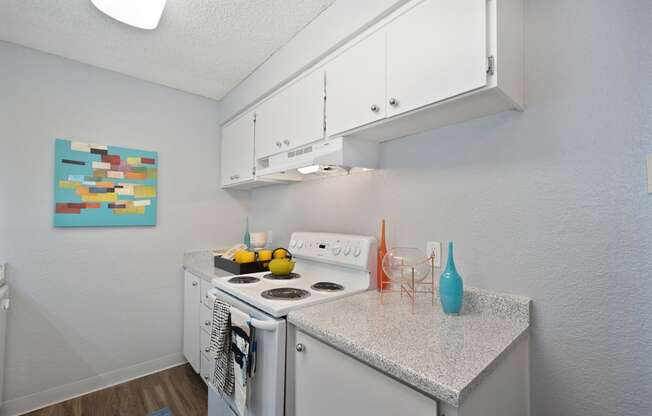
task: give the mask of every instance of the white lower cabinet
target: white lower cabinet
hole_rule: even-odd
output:
[[[387,416],[405,415],[418,416],[437,416],[437,402],[397,381],[314,338],[294,329],[289,336],[293,339],[293,343],[288,343],[288,376],[287,415],[303,416],[362,415]]]
[[[402,415],[419,416],[524,416],[530,414],[529,369],[529,341],[526,337],[517,342],[491,371],[465,398],[461,405],[455,407],[444,401],[437,401],[303,332],[289,324],[287,340],[286,416],[352,416],[357,415],[392,416]]]
[[[200,283],[201,279],[186,271],[184,274],[184,322],[183,351],[184,355],[194,370],[199,374],[200,368],[200,354],[199,350],[200,334],[200,329],[197,323],[199,319],[199,313],[201,305],[201,288]]]
[[[190,272],[184,271],[184,324],[183,353],[186,358],[192,367],[202,378],[207,384],[212,376],[214,369],[214,360],[209,357],[210,335],[212,324],[212,307],[207,292],[212,287],[210,282],[197,276]],[[225,271],[225,276],[230,274]]]
[[[209,358],[206,354],[202,353],[201,356],[201,370],[200,374],[203,380],[208,383],[211,378],[214,371],[214,366],[215,360]]]

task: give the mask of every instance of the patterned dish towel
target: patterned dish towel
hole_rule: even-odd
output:
[[[231,348],[231,314],[229,305],[216,298],[213,307],[213,322],[210,340],[210,352],[215,361],[215,368],[213,376],[212,383],[221,395],[232,396],[234,392],[234,371]]]
[[[234,404],[239,415],[245,415],[248,396],[248,384],[249,380],[251,349],[253,331],[249,324],[250,316],[236,308],[230,307],[232,338],[231,352],[234,371],[235,384],[234,391]]]

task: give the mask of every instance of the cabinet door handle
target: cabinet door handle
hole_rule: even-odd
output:
[[[305,348],[303,344],[299,343],[297,343],[295,348],[297,352],[303,352]]]
[[[379,111],[379,107],[375,104],[372,104],[370,108],[372,112],[377,112]]]
[[[199,284],[198,283],[197,281],[193,281],[192,284],[193,287],[195,287]]]
[[[395,98],[390,98],[389,103],[389,104],[393,106],[397,106],[398,104],[398,100]]]
[[[284,142],[285,145],[288,146],[290,145],[290,141],[287,139],[285,139]]]
[[[277,141],[276,144],[276,146],[280,148],[282,145],[283,144],[279,141]]]

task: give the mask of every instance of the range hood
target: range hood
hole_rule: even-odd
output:
[[[266,179],[289,182],[295,182],[344,175],[377,169],[379,154],[379,143],[352,138],[334,137],[335,138],[323,139],[294,149],[257,160],[257,176]]]

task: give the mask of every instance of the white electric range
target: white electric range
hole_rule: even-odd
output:
[[[208,296],[213,300],[217,298],[245,312],[252,318],[250,324],[255,329],[256,345],[256,373],[249,383],[249,399],[246,414],[238,416],[280,416],[284,414],[285,398],[286,316],[290,311],[316,304],[330,301],[362,292],[374,287],[376,242],[374,237],[326,233],[294,232],[288,247],[296,263],[293,273],[286,278],[278,278],[268,273],[259,273],[212,279],[213,288],[208,291]],[[229,416],[236,415],[229,397],[222,398],[215,390],[209,389],[209,416]]]

